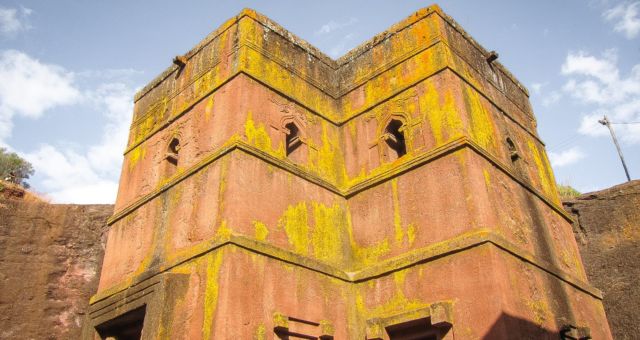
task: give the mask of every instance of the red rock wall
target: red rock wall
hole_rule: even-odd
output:
[[[62,205],[0,198],[0,339],[75,339],[79,338],[85,310],[91,295],[95,293],[101,268],[106,230],[106,221],[113,211],[113,205]]]
[[[589,281],[603,291],[605,310],[615,339],[640,339],[640,314],[640,287],[638,280],[640,273],[640,180],[634,180],[602,191],[587,193],[572,200],[564,202],[565,209],[574,215],[578,223],[574,224],[574,232],[576,236]]]

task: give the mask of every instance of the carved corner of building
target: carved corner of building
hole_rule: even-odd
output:
[[[560,207],[554,177],[542,142],[538,136],[526,89],[496,59],[498,54],[481,48],[457,23],[435,5],[416,12],[335,61],[257,12],[246,9],[209,35],[137,94],[114,215],[111,220],[100,284],[85,322],[84,339],[290,339],[491,339],[580,337],[611,338],[599,291],[588,284],[567,213]]]

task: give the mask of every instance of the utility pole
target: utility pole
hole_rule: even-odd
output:
[[[623,156],[622,151],[618,143],[616,136],[612,127],[611,123],[605,114],[602,120],[597,121],[608,128],[612,137],[623,166],[626,176],[628,181],[631,181],[629,173]]]

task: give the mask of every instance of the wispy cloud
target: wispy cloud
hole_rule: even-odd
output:
[[[321,26],[315,33],[316,36],[320,37],[323,42],[328,48],[328,53],[331,57],[335,58],[345,53],[350,46],[352,42],[357,35],[355,32],[349,32],[353,29],[348,30],[346,29],[357,24],[359,20],[354,17],[352,17],[343,22],[331,21]]]
[[[31,151],[15,150],[32,163],[36,171],[34,178],[39,180],[39,186],[35,189],[43,191],[56,202],[67,203],[113,203],[116,195],[118,179],[130,121],[133,108],[133,96],[135,88],[123,79],[138,73],[134,70],[120,70],[86,71],[78,75],[60,66],[44,63],[20,51],[11,50],[0,53],[0,145],[6,145],[12,132],[14,118],[20,116],[37,119],[50,112],[55,108],[64,106],[77,110],[81,104],[82,109],[97,113],[103,121],[101,137],[93,144],[82,147],[80,151],[63,139],[55,143],[46,143]],[[80,87],[77,81],[79,77],[90,78],[99,84],[91,87]]]
[[[530,87],[532,91],[532,93],[536,94],[540,94],[543,87],[547,85],[547,83],[532,83]]]
[[[548,107],[560,101],[563,97],[561,92],[553,90],[551,91],[542,91],[549,85],[547,81],[542,83],[537,82],[530,84],[531,94],[539,98],[543,106]]]
[[[335,45],[331,47],[329,51],[329,55],[334,58],[338,57],[345,53],[347,50],[348,43],[352,41],[355,37],[356,36],[353,32],[348,34],[344,35]]]
[[[614,28],[615,31],[623,33],[628,39],[634,39],[640,32],[640,1],[633,2],[628,2],[622,3],[604,12],[603,15],[607,21],[615,23]]]
[[[78,77],[87,78],[98,78],[109,81],[114,80],[120,80],[124,78],[126,79],[143,74],[144,72],[130,68],[123,68],[121,69],[115,69],[93,70],[87,70],[75,73]]]
[[[98,89],[85,92],[85,99],[95,106],[102,108],[100,112],[107,122],[103,128],[101,139],[98,143],[89,146],[85,152],[79,152],[71,147],[59,147],[49,144],[43,144],[34,151],[22,155],[33,164],[36,170],[36,175],[42,178],[42,188],[55,202],[68,203],[114,203],[117,191],[119,171],[122,163],[122,152],[125,148],[130,120],[133,109],[133,88],[123,83],[109,83],[101,85]]]
[[[542,98],[542,105],[546,107],[548,107],[558,102],[562,98],[562,94],[560,92],[556,91],[551,91]]]
[[[569,53],[561,69],[561,73],[569,78],[563,88],[564,92],[586,106],[591,112],[584,115],[579,129],[580,133],[591,136],[601,136],[607,134],[607,130],[596,122],[606,113],[613,122],[619,123],[640,121],[640,64],[633,65],[628,75],[622,76],[617,64],[617,55],[616,50],[605,50],[599,58],[583,51]],[[630,143],[640,143],[640,124],[617,125],[616,130],[623,141]]]
[[[47,110],[58,106],[69,105],[77,102],[81,99],[81,94],[74,84],[74,74],[58,66],[44,63],[24,53],[14,50],[9,50],[0,53],[0,145],[4,145],[7,138],[11,136],[13,117],[17,115],[32,118],[38,118]]]
[[[581,150],[579,147],[574,147],[567,150],[558,153],[554,152],[549,152],[550,161],[553,167],[558,168],[570,165],[575,163],[584,158],[585,158],[585,154]]]
[[[619,79],[619,72],[616,65],[617,61],[617,51],[613,49],[608,49],[603,52],[603,56],[599,58],[591,55],[584,51],[573,52],[569,52],[561,68],[561,73],[564,75],[577,75],[593,77],[605,83],[612,83]]]
[[[30,28],[30,26],[27,22],[27,18],[32,12],[32,10],[24,7],[19,8],[21,9],[14,8],[10,8],[0,7],[0,35],[7,36],[12,36],[17,33],[26,30]]]
[[[347,21],[343,22],[330,21],[320,27],[315,33],[317,36],[329,34],[338,30],[340,30],[356,24],[357,22],[358,24],[358,19],[354,17],[350,17]]]

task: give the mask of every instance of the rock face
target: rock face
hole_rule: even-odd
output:
[[[564,203],[566,210],[574,215],[578,223],[574,225],[574,232],[580,248],[582,257],[590,283],[603,290],[605,310],[615,339],[640,339],[640,313],[640,285],[638,281],[640,274],[640,181],[636,180],[604,190],[586,194]]]
[[[82,322],[89,298],[96,291],[102,260],[106,235],[106,221],[113,211],[113,205],[64,205],[41,202],[27,202],[12,195],[14,199],[0,198],[0,339],[76,339],[80,337]]]

